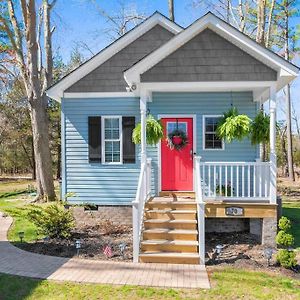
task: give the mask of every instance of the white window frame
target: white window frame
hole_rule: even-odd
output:
[[[207,148],[205,147],[206,141],[206,135],[205,137],[206,131],[205,125],[206,123],[206,119],[209,118],[219,118],[223,116],[221,115],[203,115],[202,127],[202,131],[203,139],[202,137],[203,145],[203,150],[206,151],[221,151],[225,150],[225,143],[223,138],[222,141],[222,148]]]
[[[122,165],[123,163],[123,137],[122,120],[122,116],[109,115],[107,116],[102,116],[101,119],[101,148],[102,158],[102,164],[109,165]],[[120,143],[120,162],[106,162],[105,159],[105,141],[119,141]],[[113,119],[119,119],[119,139],[112,139],[114,140],[109,139],[105,139],[105,119]]]

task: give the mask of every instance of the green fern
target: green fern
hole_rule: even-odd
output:
[[[270,132],[270,118],[267,114],[266,116],[263,111],[260,111],[256,116],[253,121],[251,125],[251,144],[253,145],[263,143],[267,143],[269,142]]]
[[[216,132],[219,138],[224,140],[229,143],[236,139],[238,140],[242,140],[247,137],[248,137],[251,131],[251,120],[247,115],[243,114],[239,114],[237,109],[234,107],[229,110],[229,111],[224,113],[222,118],[221,119],[218,124]]]
[[[164,136],[163,131],[163,127],[160,120],[156,120],[152,115],[147,116],[146,125],[146,141],[148,145],[156,145],[163,137]],[[136,144],[140,144],[141,142],[141,123],[138,123],[134,129],[133,132],[132,137],[132,141]]]

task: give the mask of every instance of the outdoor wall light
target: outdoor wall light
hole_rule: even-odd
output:
[[[18,232],[18,233],[21,243],[23,242],[23,237],[24,239],[25,233],[22,231]]]
[[[219,244],[217,245],[216,246],[215,250],[217,255],[218,256],[222,253],[223,247],[224,246]]]
[[[267,260],[268,266],[270,266],[270,261],[272,258],[273,252],[274,252],[272,248],[266,248],[264,251],[264,255]]]
[[[125,256],[125,252],[127,245],[124,241],[123,243],[120,243],[119,246],[120,251],[123,258],[124,260]]]
[[[81,248],[81,241],[80,240],[76,240],[75,243],[76,250],[77,252],[77,256],[79,256],[79,252]]]

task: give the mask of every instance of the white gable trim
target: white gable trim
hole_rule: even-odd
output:
[[[76,69],[52,87],[48,89],[46,93],[49,97],[54,99],[58,101],[63,97],[63,92],[68,88],[102,64],[114,55],[131,43],[157,25],[160,25],[171,32],[175,34],[179,33],[183,29],[178,25],[171,21],[162,15],[160,13],[156,12],[137,27],[133,29],[106,48]]]
[[[273,69],[278,71],[279,77],[282,77],[283,71],[286,75],[284,77],[288,77],[287,81],[290,81],[296,77],[299,72],[298,68],[279,56],[258,44],[228,24],[212,14],[210,13],[201,18],[179,34],[140,61],[128,70],[124,72],[124,77],[129,86],[140,82],[140,74],[142,74],[179,48],[205,29],[208,28],[214,31],[240,48]],[[282,83],[278,84],[278,89],[283,87]]]

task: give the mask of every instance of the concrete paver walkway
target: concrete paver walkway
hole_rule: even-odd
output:
[[[122,262],[99,261],[74,258],[62,258],[37,254],[24,251],[10,244],[7,239],[7,232],[12,222],[12,217],[3,217],[0,212],[0,273],[10,274],[29,277],[62,281],[125,285],[132,285],[181,288],[210,288],[207,272],[204,266],[196,265],[164,264],[153,264]]]

